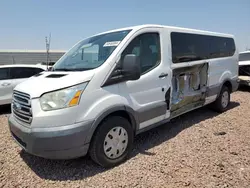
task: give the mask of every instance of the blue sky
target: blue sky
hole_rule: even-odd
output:
[[[114,0],[99,1],[93,0],[73,0],[69,1],[57,0],[44,0],[40,1],[32,0],[0,0],[0,16],[1,20],[0,35],[0,49],[45,49],[45,36],[51,32],[52,37],[51,42],[51,49],[61,49],[66,50],[83,38],[96,33],[112,29],[140,24],[158,24],[185,27],[234,34],[240,50],[245,50],[246,47],[250,48],[250,0],[171,0],[128,0],[124,1]]]

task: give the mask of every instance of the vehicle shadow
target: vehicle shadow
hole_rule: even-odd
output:
[[[241,85],[238,87],[238,91],[245,92],[250,92],[250,86]]]
[[[0,108],[0,115],[6,115],[11,113],[11,106],[9,105],[1,105]]]
[[[20,154],[24,161],[40,178],[45,179],[57,181],[77,180],[81,180],[90,177],[108,170],[101,167],[96,164],[91,160],[89,156],[71,160],[51,160],[45,159],[31,155],[22,150]],[[141,134],[137,136],[135,140],[135,144],[130,160],[138,154],[153,155],[157,155],[146,151],[171,139],[184,130],[192,126],[193,125],[216,116],[220,114],[212,111],[205,107],[204,107],[183,115],[179,117],[172,120],[168,123],[155,128]],[[230,105],[229,110],[238,107],[240,104],[236,102],[232,102]]]

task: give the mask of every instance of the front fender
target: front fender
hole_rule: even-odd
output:
[[[129,106],[128,102],[125,98],[114,92],[113,93],[109,92],[106,91],[108,90],[100,90],[98,91],[89,93],[85,93],[85,94],[81,100],[81,104],[78,107],[78,113],[76,116],[76,123],[81,122],[88,121],[92,121],[93,123],[90,130],[85,142],[86,143],[90,142],[91,139],[94,133],[94,132],[103,119],[112,113],[119,111],[125,112],[130,118],[130,120],[134,129],[137,130],[139,125],[138,121],[138,117],[134,109]]]
[[[132,123],[133,128],[136,130],[137,130],[139,126],[138,119],[138,118],[134,110],[128,106],[122,105],[113,105],[115,106],[111,106],[107,109],[100,113],[93,123],[90,130],[89,131],[88,135],[85,139],[85,143],[87,143],[91,142],[91,138],[93,137],[94,133],[102,121],[107,117],[113,113],[120,111],[124,112],[128,114]]]

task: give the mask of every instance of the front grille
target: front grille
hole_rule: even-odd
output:
[[[18,120],[23,122],[27,124],[30,124],[32,121],[32,117],[31,104],[30,95],[21,92],[15,91],[14,91],[13,95],[12,106],[12,110],[14,117]]]

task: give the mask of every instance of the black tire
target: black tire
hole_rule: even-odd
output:
[[[126,160],[128,158],[133,146],[134,136],[133,129],[131,125],[128,120],[122,117],[118,116],[111,116],[104,120],[97,129],[95,133],[91,142],[90,149],[89,153],[93,161],[102,166],[103,167],[108,168],[116,166],[120,164]],[[127,147],[124,152],[121,156],[115,159],[112,159],[106,156],[103,145],[104,145],[105,138],[109,131],[116,127],[117,126],[119,126],[124,128],[127,132],[128,138],[128,142]]]
[[[230,103],[230,91],[228,87],[227,86],[223,86],[219,95],[215,102],[214,102],[210,105],[211,109],[212,109],[217,112],[221,113],[226,111],[227,110]],[[222,101],[223,95],[226,91],[228,93],[228,97],[227,104],[226,106],[223,106]]]

